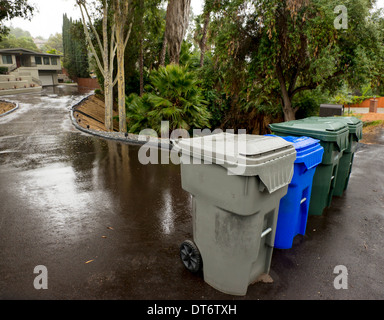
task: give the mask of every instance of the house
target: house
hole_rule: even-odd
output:
[[[61,69],[60,55],[51,54],[36,52],[21,48],[12,48],[8,49],[0,49],[0,67],[8,67],[8,75],[13,76],[18,79],[26,78],[29,82],[28,84],[24,84],[25,87],[34,83],[37,86],[49,86],[58,84],[58,73],[61,73]]]

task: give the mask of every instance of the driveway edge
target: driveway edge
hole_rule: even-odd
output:
[[[5,116],[15,111],[19,108],[19,104],[18,103],[5,100],[0,100],[2,102],[10,103],[15,105],[16,106],[12,109],[2,114],[0,114],[0,118],[1,117]]]
[[[84,128],[78,124],[74,116],[74,111],[76,111],[76,107],[80,105],[91,96],[94,94],[90,94],[71,107],[70,114],[71,121],[75,128],[85,133],[103,138],[110,140],[138,145],[147,145],[151,147],[161,148],[166,149],[171,149],[172,145],[169,141],[169,139],[140,135],[129,133],[126,138],[125,133],[119,132],[106,132]]]

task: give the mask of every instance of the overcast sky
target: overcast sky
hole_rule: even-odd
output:
[[[75,20],[81,17],[79,8],[75,6],[76,0],[30,0],[29,2],[37,9],[31,21],[25,20],[18,18],[13,19],[5,24],[8,26],[18,27],[30,32],[33,37],[41,36],[48,39],[51,34],[60,33],[62,32],[62,17],[65,12],[69,18],[70,16]],[[198,15],[201,11],[203,0],[192,0],[191,5],[194,13]]]
[[[30,32],[33,37],[41,36],[47,39],[51,34],[60,33],[62,32],[62,17],[64,13],[76,20],[80,18],[80,13],[79,9],[75,4],[76,0],[30,0],[29,2],[35,6],[36,11],[31,21],[25,20],[18,18],[12,20],[5,25],[21,28]],[[195,14],[200,14],[204,1],[205,0],[191,0],[191,5]],[[384,8],[384,0],[377,0],[378,7]]]

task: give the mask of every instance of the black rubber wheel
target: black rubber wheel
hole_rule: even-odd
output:
[[[186,240],[181,244],[180,249],[180,256],[183,263],[186,268],[191,272],[195,273],[199,271],[201,269],[202,265],[202,260],[201,255],[197,247],[192,240]]]

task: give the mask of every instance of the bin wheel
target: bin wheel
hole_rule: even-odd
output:
[[[186,268],[191,272],[195,273],[199,271],[201,269],[202,265],[202,260],[201,255],[197,247],[192,240],[186,240],[181,244],[180,249],[180,256],[183,263]]]

